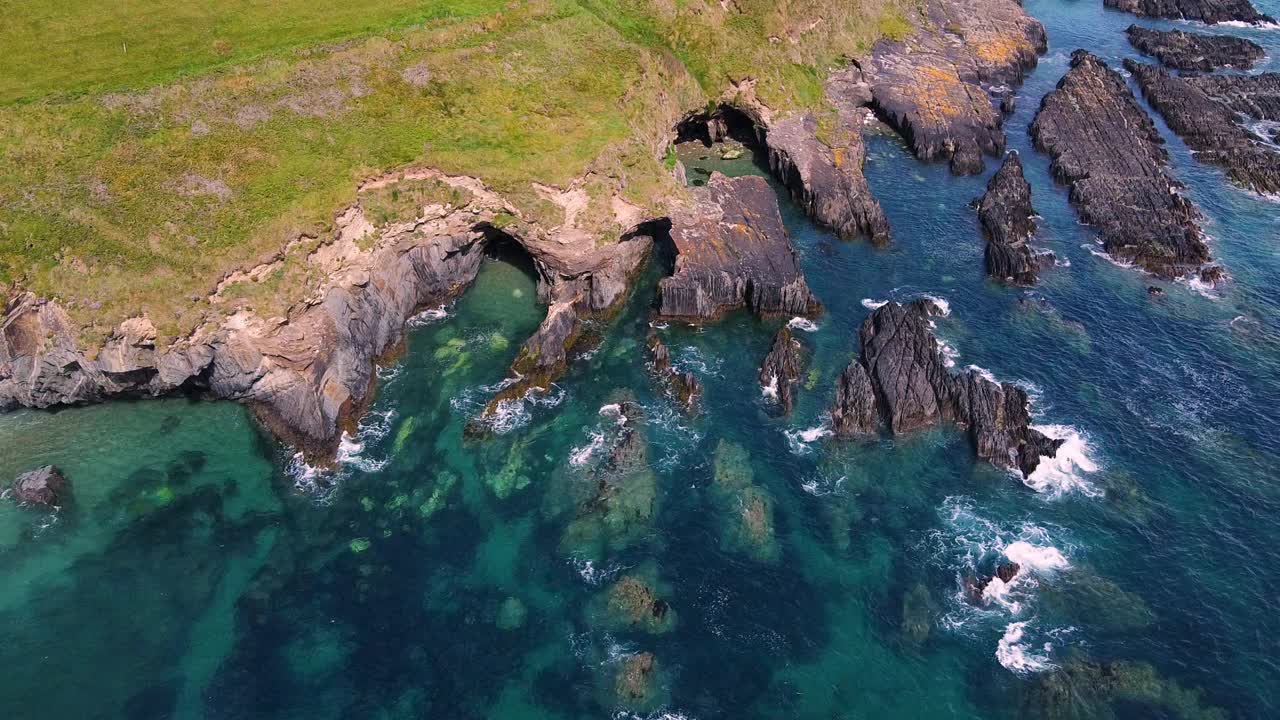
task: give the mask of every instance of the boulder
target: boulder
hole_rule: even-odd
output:
[[[977,201],[978,215],[988,241],[985,252],[985,260],[988,274],[995,279],[1021,285],[1033,285],[1040,269],[1052,264],[1054,257],[1052,253],[1035,251],[1028,242],[1035,230],[1034,211],[1031,205],[1031,188],[1025,178],[1019,156],[1016,152],[1010,152],[999,170],[988,183],[985,194]]]
[[[1178,70],[1207,72],[1226,67],[1247,70],[1265,56],[1265,48],[1250,40],[1234,36],[1197,33],[1180,30],[1161,30],[1132,25],[1125,30],[1130,44],[1141,52],[1156,58],[1164,65]]]
[[[779,213],[776,195],[764,178],[752,176],[730,178],[715,172],[704,187],[692,188],[693,204],[673,214],[670,233],[677,253],[674,274],[659,282],[659,314],[695,322],[715,320],[728,311],[746,307],[757,315],[816,315],[822,308],[808,288]]]
[[[11,486],[11,493],[19,503],[44,508],[56,508],[66,505],[71,499],[71,491],[70,484],[58,468],[52,465],[47,465],[17,476]]]
[[[1167,154],[1154,124],[1130,92],[1123,78],[1098,58],[1080,49],[1072,54],[1071,68],[1053,91],[1046,95],[1030,129],[1036,146],[1050,155],[1052,175],[1070,188],[1070,199],[1082,221],[1098,229],[1104,249],[1116,260],[1129,261],[1160,278],[1171,279],[1192,273],[1211,259],[1198,222],[1200,214],[1180,191],[1181,185],[1170,175]]]

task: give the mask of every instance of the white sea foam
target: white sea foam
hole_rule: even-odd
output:
[[[576,467],[585,465],[604,445],[605,437],[604,433],[596,431],[590,434],[590,441],[585,445],[576,447],[571,449],[569,458],[570,465]]]
[[[571,562],[576,572],[583,581],[592,586],[597,586],[609,580],[627,567],[617,563],[599,569],[591,559],[575,558]]]
[[[695,720],[693,716],[687,715],[679,711],[664,710],[660,709],[652,712],[646,715],[640,715],[624,710],[618,710],[611,716],[611,720]]]
[[[801,484],[801,488],[807,493],[816,497],[821,497],[840,493],[848,476],[843,475],[832,480],[822,475],[818,475],[805,481]]]
[[[787,324],[788,328],[796,329],[810,333],[815,332],[820,328],[817,324],[803,317],[793,317]]]
[[[430,325],[441,321],[447,318],[449,314],[447,306],[443,305],[437,307],[424,310],[413,316],[406,323],[412,327],[420,327]]]
[[[945,368],[951,368],[956,365],[956,361],[960,355],[959,351],[957,350],[945,340],[938,338],[937,340],[940,351],[943,357],[943,363]]]
[[[1002,666],[1017,674],[1028,674],[1040,672],[1054,667],[1047,654],[1051,649],[1051,643],[1045,643],[1043,649],[1046,654],[1036,654],[1024,640],[1028,621],[1009,623],[997,645],[996,656]]]
[[[861,301],[862,306],[870,310],[874,310],[888,304],[889,300],[877,300],[869,298],[863,298]]]
[[[951,308],[949,303],[945,298],[930,294],[923,294],[922,297],[931,301],[938,308],[939,316],[946,317],[951,314]]]
[[[768,384],[761,386],[761,392],[763,397],[771,399],[778,399],[778,378],[776,375],[772,375]]]
[[[1131,269],[1136,266],[1133,262],[1116,258],[1101,249],[1099,245],[1093,244],[1085,244],[1081,246],[1086,249],[1093,255],[1122,268]]]
[[[1220,300],[1222,296],[1215,292],[1216,284],[1202,281],[1198,275],[1192,275],[1181,278],[1177,278],[1176,282],[1182,283],[1198,294],[1207,299],[1214,300]]]
[[[1004,556],[1009,560],[1018,564],[1022,571],[1030,571],[1041,575],[1054,572],[1068,568],[1070,564],[1062,553],[1057,548],[1050,546],[1038,546],[1024,540],[1017,540],[1006,545],[1003,550]]]
[[[1086,479],[1084,474],[1096,472],[1099,468],[1089,456],[1092,451],[1086,438],[1072,426],[1048,424],[1030,426],[1050,438],[1064,440],[1053,457],[1042,456],[1035,470],[1023,480],[1024,484],[1039,492],[1055,498],[1071,492],[1079,492],[1087,496],[1096,497],[1102,492]]]
[[[616,417],[615,424],[619,426],[625,425],[628,420],[625,414],[622,414],[621,405],[617,403],[602,405],[597,414],[606,417]]]
[[[825,419],[821,424],[805,429],[784,430],[784,435],[787,439],[791,452],[798,455],[805,455],[812,451],[811,444],[819,439],[833,435],[833,432]]]
[[[989,371],[977,365],[970,365],[965,369],[976,373],[983,378],[995,384],[1000,384],[1000,381]]]
[[[722,363],[721,357],[707,358],[698,347],[685,346],[675,353],[672,360],[673,368],[680,372],[691,372],[704,376],[718,376]]]

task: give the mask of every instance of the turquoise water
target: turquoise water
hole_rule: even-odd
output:
[[[738,315],[708,329],[662,328],[678,364],[706,383],[704,413],[686,419],[655,389],[642,364],[656,262],[618,319],[548,397],[509,409],[506,432],[483,441],[464,437],[464,422],[494,393],[519,345],[540,320],[532,279],[517,257],[487,261],[474,287],[451,307],[415,322],[403,356],[383,370],[377,403],[344,447],[338,473],[312,472],[260,432],[239,406],[172,400],[0,416],[0,479],[49,461],[64,468],[75,486],[75,507],[55,517],[0,503],[0,710],[5,718],[814,718],[1044,717],[1040,684],[1082,659],[1144,663],[1140,691],[1121,697],[1080,696],[1052,717],[1276,717],[1280,707],[1280,367],[1280,207],[1232,188],[1166,131],[1177,174],[1206,215],[1213,248],[1234,279],[1211,297],[1179,283],[1149,298],[1151,279],[1101,259],[1025,135],[1026,124],[1079,45],[1114,61],[1131,53],[1120,31],[1133,20],[1092,3],[1029,0],[1028,9],[1047,24],[1052,49],[1024,87],[1007,126],[1010,146],[1021,150],[1042,222],[1038,241],[1063,259],[1032,292],[987,283],[976,219],[967,204],[987,178],[951,178],[944,165],[917,164],[891,136],[872,137],[867,173],[895,231],[891,249],[841,242],[814,227],[782,196],[784,216],[825,313],[801,338],[812,351],[806,386],[790,419],[770,415],[754,378],[779,324]],[[856,328],[876,300],[943,297],[952,311],[936,325],[960,368],[973,364],[1030,388],[1037,420],[1072,442],[1036,488],[975,460],[964,436],[950,429],[844,447],[820,436],[835,377],[856,350]],[[644,438],[643,461],[607,514],[590,503],[607,449],[629,430]],[[962,597],[961,577],[1009,557],[1035,567],[1003,595],[978,608]],[[612,602],[623,578],[636,577],[670,608],[635,623]],[[657,660],[641,693],[618,675],[644,651]],[[1280,46],[1276,31],[1231,29],[1267,44],[1274,70]],[[746,158],[716,164],[727,173],[761,172]]]

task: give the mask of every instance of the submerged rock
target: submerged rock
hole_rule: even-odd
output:
[[[861,129],[862,114],[846,104],[837,104],[835,127],[826,134],[830,136],[819,141],[817,118],[811,113],[789,116],[768,128],[767,139],[771,172],[789,189],[794,200],[817,223],[833,230],[837,236],[846,240],[864,236],[877,245],[886,245],[890,238],[888,221],[880,204],[872,194],[863,172],[866,155]]]
[[[499,606],[495,620],[495,625],[500,629],[509,631],[518,629],[526,623],[527,609],[524,603],[518,597],[507,597]]]
[[[714,453],[713,468],[712,496],[719,508],[722,519],[722,544],[726,550],[744,552],[758,562],[777,562],[782,552],[775,537],[773,515],[773,499],[767,491],[754,483],[754,474],[748,452],[740,445],[721,439]]]
[[[1133,75],[1147,100],[1163,117],[1171,129],[1181,137],[1193,151],[1197,160],[1222,167],[1233,182],[1248,189],[1267,194],[1280,194],[1280,150],[1244,128],[1234,104],[1248,103],[1248,99],[1262,96],[1276,104],[1275,117],[1262,117],[1257,119],[1280,119],[1280,74],[1252,76],[1222,76],[1209,80],[1199,77],[1179,77],[1160,67],[1125,59],[1124,66]]]
[[[927,640],[931,630],[934,611],[927,587],[922,583],[916,583],[911,590],[904,594],[902,605],[901,630],[903,636],[906,640],[915,645],[921,645]]]
[[[71,489],[70,484],[58,468],[52,465],[47,465],[17,476],[11,486],[11,493],[19,503],[44,508],[56,508],[64,506],[71,501]]]
[[[621,706],[643,708],[649,706],[656,691],[655,684],[657,672],[657,659],[652,652],[642,652],[630,655],[623,659],[616,676],[615,689],[618,702]]]
[[[1027,716],[1052,720],[1082,720],[1101,717],[1130,717],[1137,705],[1180,720],[1227,720],[1227,712],[1204,702],[1202,691],[1182,687],[1177,682],[1161,677],[1151,664],[1123,660],[1100,662],[1075,657],[1061,666],[1039,676],[1024,698],[1024,711]],[[1115,712],[1128,709],[1124,714]]]
[[[893,301],[875,310],[864,322],[860,331],[861,354],[842,375],[832,413],[834,432],[845,437],[871,432],[877,424],[869,418],[868,408],[874,408],[875,415],[896,435],[951,422],[967,429],[977,455],[1001,468],[1014,469],[1029,477],[1043,457],[1053,457],[1063,441],[1051,438],[1030,427],[1029,400],[1025,391],[1008,383],[996,383],[974,368],[956,375],[949,372],[928,318],[939,311],[932,300],[918,300],[904,306]]]
[[[1252,24],[1274,23],[1274,19],[1260,12],[1247,0],[1104,0],[1105,6],[1141,16],[1174,19],[1200,21],[1210,25],[1225,22],[1242,22]]]
[[[1132,25],[1125,32],[1132,46],[1144,53],[1153,56],[1166,66],[1181,70],[1208,72],[1225,67],[1247,70],[1266,55],[1263,47],[1247,39],[1233,36],[1197,33],[1180,30],[1161,30]]]
[[[802,343],[793,336],[788,327],[784,326],[776,334],[770,351],[764,359],[759,374],[759,379],[766,396],[776,402],[782,414],[789,414],[794,407],[794,395],[804,372],[805,362]]]
[[[998,156],[1004,149],[1003,119],[991,90],[1018,84],[1048,47],[1044,27],[1013,0],[929,0],[920,7],[924,27],[902,41],[880,39],[862,68],[870,85],[876,113],[903,136],[917,157],[923,160],[949,159],[952,172],[963,175],[981,173],[984,154]]]
[[[1046,95],[1030,129],[1037,147],[1050,155],[1052,175],[1070,187],[1070,199],[1082,220],[1098,229],[1105,251],[1118,260],[1131,261],[1156,276],[1169,279],[1195,272],[1211,258],[1198,223],[1199,213],[1180,191],[1181,186],[1169,173],[1167,155],[1156,127],[1131,94],[1122,77],[1090,53],[1078,49],[1072,56],[1071,68],[1053,91]]]
[[[694,321],[714,320],[729,311],[744,307],[759,315],[815,315],[822,308],[808,288],[779,213],[776,195],[765,179],[754,176],[728,178],[716,172],[705,186],[692,189],[693,205],[673,215],[671,233],[677,254],[674,275],[659,282],[659,314]]]
[[[1028,242],[1035,230],[1034,211],[1031,205],[1031,187],[1025,178],[1019,156],[1016,152],[1009,152],[997,173],[988,182],[985,194],[979,200],[977,206],[978,215],[988,241],[985,252],[985,260],[988,274],[993,278],[1021,285],[1035,284],[1039,270],[1053,263],[1054,255],[1048,252],[1036,252]]]
[[[646,346],[649,356],[649,365],[652,372],[665,387],[670,395],[685,412],[691,414],[696,412],[703,392],[702,385],[692,372],[679,372],[673,367],[669,350],[656,331],[651,329],[646,340]]]
[[[636,631],[654,634],[663,634],[671,631],[676,626],[677,614],[664,596],[667,591],[658,580],[657,569],[652,563],[648,563],[620,578],[592,602],[588,607],[589,620],[592,625],[612,632],[623,631]]]

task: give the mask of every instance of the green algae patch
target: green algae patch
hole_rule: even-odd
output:
[[[416,416],[410,416],[402,423],[398,429],[394,439],[392,448],[393,454],[398,455],[402,452],[413,431],[416,421]]]
[[[715,451],[713,463],[713,482],[710,490],[721,517],[721,543],[725,550],[744,553],[759,562],[771,563],[779,561],[782,552],[775,536],[773,498],[767,490],[755,484],[749,453],[740,445],[722,439]]]
[[[362,537],[351,540],[348,545],[349,548],[352,553],[359,554],[363,553],[371,547],[371,542],[368,538]]]

